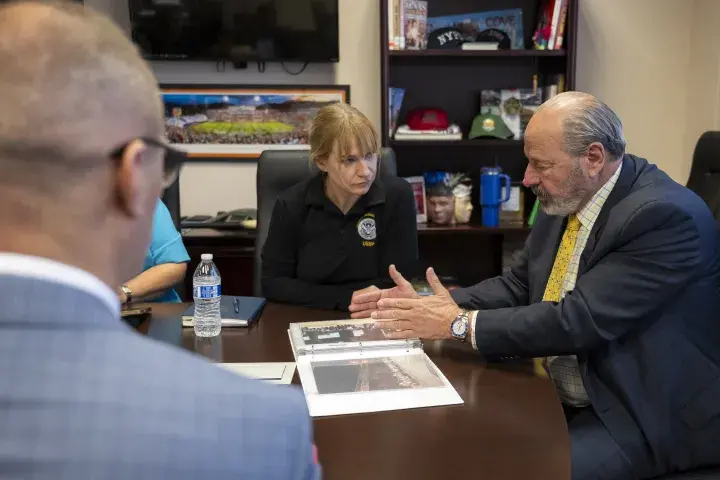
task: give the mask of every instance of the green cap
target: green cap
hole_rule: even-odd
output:
[[[508,139],[514,136],[513,132],[509,129],[500,116],[488,113],[478,115],[474,118],[468,138],[471,139],[483,137],[492,137],[500,139]]]

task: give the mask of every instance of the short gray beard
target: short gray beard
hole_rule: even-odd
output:
[[[585,176],[579,163],[576,159],[561,194],[557,196],[553,197],[536,185],[532,189],[539,201],[541,209],[548,215],[561,216],[567,216],[571,214],[577,213],[583,204],[594,192],[593,179]]]

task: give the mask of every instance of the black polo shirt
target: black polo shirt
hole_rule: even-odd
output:
[[[270,300],[318,308],[347,310],[353,291],[374,285],[382,289],[392,285],[388,272],[389,265],[394,264],[400,272],[409,276],[414,274],[418,256],[416,215],[413,190],[403,178],[391,177],[376,180],[368,191],[347,214],[343,214],[325,195],[321,175],[316,176],[297,184],[279,197],[274,208],[268,235],[262,251],[262,279],[263,295]]]

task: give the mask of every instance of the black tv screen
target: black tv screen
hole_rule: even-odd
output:
[[[196,60],[337,62],[339,58],[338,33],[338,0],[129,0],[129,5],[133,39],[148,60]]]

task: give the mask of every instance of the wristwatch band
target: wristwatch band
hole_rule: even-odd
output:
[[[121,285],[121,290],[122,290],[126,297],[126,303],[128,304],[132,302],[132,290],[128,287],[125,285]]]

